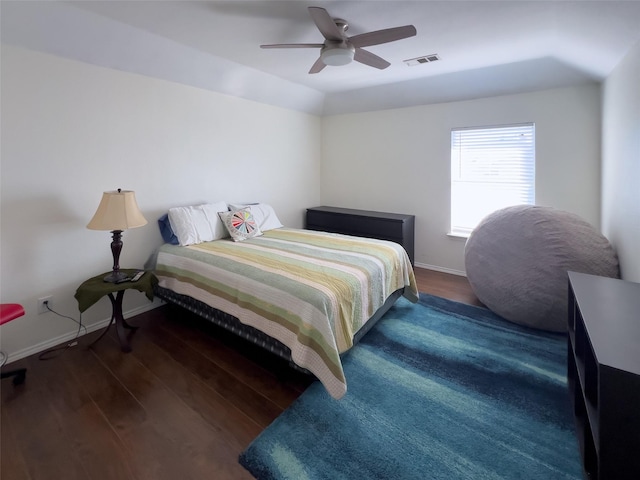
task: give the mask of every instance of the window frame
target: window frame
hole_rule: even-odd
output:
[[[513,205],[524,204],[535,205],[536,142],[535,121],[509,124],[452,128],[450,135],[450,195],[449,236],[467,238],[485,215],[502,208]],[[466,190],[476,190],[487,195],[489,206],[484,209],[484,213],[478,214],[479,207],[472,214],[467,214],[466,225],[461,219],[461,203],[469,205],[469,193],[466,200],[459,197],[461,191],[466,186]],[[505,145],[497,145],[487,148],[481,144],[491,139],[493,135],[493,142],[504,141]],[[500,195],[495,194],[495,187],[504,187],[503,192],[515,200],[506,200]],[[498,158],[493,163],[482,163],[491,149],[491,158]],[[526,135],[524,142],[513,142],[513,135]],[[463,157],[462,143],[468,143],[467,159]],[[495,171],[501,164],[510,168],[500,170],[497,174],[491,175],[491,170]],[[505,157],[504,152],[514,148],[518,151]],[[482,139],[482,131],[493,130],[497,133],[489,133]],[[462,138],[465,132],[471,133],[467,139]],[[476,224],[471,228],[470,216]],[[513,163],[518,157],[522,157],[522,161]]]

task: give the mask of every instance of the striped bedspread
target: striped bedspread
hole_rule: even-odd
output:
[[[166,244],[159,249],[155,271],[160,286],[194,298],[228,314],[278,340],[291,349],[293,362],[309,370],[319,379],[334,398],[341,398],[346,392],[347,386],[339,355],[353,346],[353,336],[395,290],[404,288],[404,297],[417,302],[418,293],[413,270],[405,250],[397,243],[314,231],[280,228],[265,232],[262,236],[239,242],[226,239],[185,247]]]

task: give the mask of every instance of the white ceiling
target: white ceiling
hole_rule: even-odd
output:
[[[557,87],[603,80],[632,46],[640,40],[640,1],[514,1],[127,1],[15,2],[3,0],[0,6],[2,14],[2,38],[3,42],[232,94],[315,113],[337,113],[456,100]],[[320,43],[324,40],[307,12],[307,6],[322,6],[333,16],[349,21],[348,35],[409,24],[416,26],[417,36],[367,49],[391,62],[391,67],[381,71],[355,62],[342,67],[328,67],[314,76],[307,73],[320,52],[315,49],[259,49],[263,43]],[[402,60],[437,53],[441,61],[408,67]]]

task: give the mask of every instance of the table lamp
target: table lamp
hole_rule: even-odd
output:
[[[113,271],[103,278],[105,282],[115,283],[124,280],[127,276],[125,273],[120,271],[119,262],[120,253],[123,245],[122,240],[122,231],[126,229],[139,227],[147,224],[147,221],[141,213],[137,204],[134,191],[128,191],[119,189],[116,191],[110,191],[104,192],[101,201],[95,214],[87,226],[88,229],[97,230],[110,230],[112,234],[112,239],[111,248],[113,256]]]

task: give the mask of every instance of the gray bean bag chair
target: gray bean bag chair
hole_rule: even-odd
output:
[[[548,207],[521,205],[499,210],[485,217],[472,233],[465,246],[465,266],[468,279],[476,295],[488,308],[509,321],[539,329],[560,332],[567,331],[568,270],[603,276],[619,278],[619,266],[617,256],[607,239],[577,215]]]

